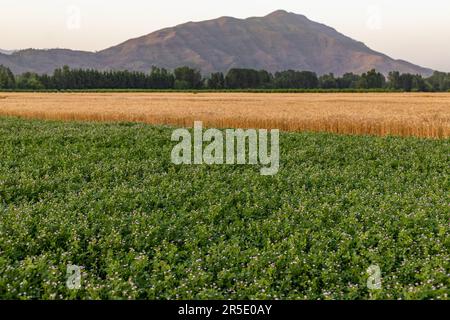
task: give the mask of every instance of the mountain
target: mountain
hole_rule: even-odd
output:
[[[0,49],[0,54],[10,55],[11,54],[15,51],[11,50],[6,50]]]
[[[35,50],[37,49],[27,49],[14,52],[10,55],[4,55],[0,54],[0,65],[2,64],[9,67],[13,73],[17,74],[29,71],[40,73],[52,73],[54,69],[67,65],[74,68],[103,68],[103,64],[99,60],[96,54],[91,52],[77,51],[65,49]]]
[[[139,38],[129,40],[123,43],[96,53],[58,49],[46,50],[36,50],[30,49],[16,52],[11,55],[0,55],[0,63],[9,67],[16,73],[31,71],[42,73],[50,73],[56,68],[66,64],[73,68],[122,69],[147,71],[154,65],[170,69],[184,65],[199,68],[204,73],[219,71],[225,72],[234,67],[265,69],[273,72],[290,69],[315,71],[319,74],[330,73],[340,75],[346,72],[362,73],[374,68],[385,74],[393,70],[410,73],[428,75],[432,73],[431,69],[424,68],[402,60],[395,60],[368,47],[363,43],[352,39],[323,24],[313,22],[304,16],[280,10],[263,17],[255,17],[244,19],[226,17],[200,22],[190,22],[173,27],[160,30]]]

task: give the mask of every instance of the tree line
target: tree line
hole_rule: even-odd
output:
[[[226,74],[219,72],[204,77],[199,70],[184,66],[171,71],[163,68],[153,67],[148,73],[127,71],[103,71],[88,69],[72,69],[67,66],[56,69],[51,75],[28,72],[15,76],[10,69],[0,65],[0,89],[39,90],[73,90],[106,89],[147,89],[174,90],[209,89],[213,90],[246,89],[332,89],[340,90],[349,89],[361,90],[368,89],[378,89],[421,92],[446,91],[450,90],[450,73],[434,72],[432,76],[426,78],[418,75],[393,71],[387,77],[373,69],[360,75],[352,73],[347,73],[339,77],[331,73],[319,76],[315,72],[289,70],[272,73],[265,70],[258,70],[239,68],[230,69]]]

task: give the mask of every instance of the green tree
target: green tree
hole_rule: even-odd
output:
[[[273,78],[272,74],[264,70],[257,71],[257,70],[252,69],[234,68],[229,70],[225,78],[225,87],[232,89],[249,89],[264,88],[268,88],[272,86]]]
[[[225,79],[223,73],[219,72],[215,73],[211,73],[210,77],[207,82],[207,87],[211,89],[223,89],[225,86]]]
[[[413,87],[414,76],[412,74],[406,73],[408,74],[401,74],[400,77],[400,81],[401,89],[408,92],[412,91]]]
[[[450,73],[439,72],[435,71],[432,76],[426,79],[426,82],[430,85],[432,90],[435,91],[446,91],[450,90]]]
[[[174,88],[174,83],[175,79],[173,74],[169,73],[166,69],[153,66],[150,73],[147,87],[155,89],[170,89]]]
[[[13,89],[16,87],[16,83],[15,78],[13,74],[10,69],[2,65],[0,65],[0,89]]]
[[[267,71],[265,70],[259,70],[258,73],[257,87],[260,88],[269,88],[272,86],[273,80],[273,75]]]
[[[430,91],[431,87],[426,82],[421,75],[415,75],[413,78],[413,83],[412,90],[418,92],[423,92]]]
[[[357,88],[358,83],[360,80],[361,76],[351,73],[345,73],[343,76],[337,79],[336,78],[337,86],[340,89],[352,89]]]
[[[201,88],[203,84],[202,77],[200,71],[186,66],[174,69],[175,79],[175,89],[197,89]]]
[[[296,89],[312,89],[318,87],[318,79],[316,74],[312,72],[307,71],[303,71],[285,70],[287,71],[276,72],[273,81],[273,87],[277,88]]]
[[[393,72],[389,72],[388,79],[388,83],[387,85],[389,89],[398,90],[402,89],[402,85],[400,79],[400,73],[397,71],[391,71]]]
[[[28,72],[19,76],[17,82],[17,87],[21,89],[38,90],[45,89],[45,88],[41,82],[40,83],[39,76],[35,73]]]
[[[386,81],[384,75],[378,72],[377,73],[375,69],[373,69],[365,73],[364,72],[361,76],[362,80],[359,82],[360,88],[367,89],[373,89],[384,88]]]
[[[325,89],[333,89],[337,87],[337,83],[333,73],[329,73],[331,74],[326,74],[319,77],[320,88]]]

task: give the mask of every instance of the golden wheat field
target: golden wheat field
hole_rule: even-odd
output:
[[[332,93],[328,94],[238,93],[13,93],[0,93],[0,115],[43,119],[97,121],[125,121],[184,126],[192,126],[194,121],[203,121],[205,126],[214,127],[257,128],[276,128],[287,131],[323,131],[346,134],[392,135],[440,138],[450,137],[450,93]]]

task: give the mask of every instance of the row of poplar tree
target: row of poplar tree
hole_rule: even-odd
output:
[[[407,91],[450,91],[450,73],[436,72],[431,76],[426,78],[419,75],[395,72],[390,72],[387,78],[374,69],[360,75],[347,73],[339,77],[329,74],[318,76],[315,72],[290,70],[278,72],[273,74],[265,70],[258,70],[238,68],[230,69],[226,74],[219,72],[204,77],[199,70],[188,67],[181,67],[171,71],[163,68],[153,67],[148,73],[127,71],[103,71],[87,69],[72,69],[67,66],[56,69],[51,75],[28,72],[16,76],[7,68],[0,65],[0,89],[56,90],[85,89],[174,89],[178,90],[199,89],[224,90],[229,89],[381,89]]]

